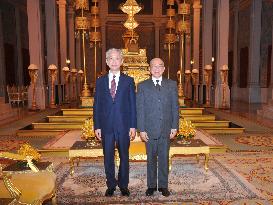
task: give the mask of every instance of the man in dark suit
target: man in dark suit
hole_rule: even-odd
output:
[[[177,132],[179,121],[179,111],[178,100],[177,85],[175,81],[162,78],[162,75],[165,69],[163,61],[159,58],[155,58],[151,60],[150,65],[151,78],[138,84],[137,101],[137,125],[142,140],[146,142],[147,164],[147,184],[148,188],[146,191],[146,196],[151,196],[157,189],[166,197],[170,195],[168,188],[169,157],[170,139],[174,138]]]
[[[130,194],[128,187],[129,179],[129,154],[130,138],[132,141],[135,137],[136,119],[136,107],[135,86],[133,78],[121,73],[120,68],[123,62],[123,59],[121,50],[112,48],[106,52],[106,62],[110,69],[108,73],[97,79],[96,84],[96,88],[94,100],[94,112],[93,116],[95,133],[97,138],[102,141],[105,171],[107,182],[107,189],[104,196],[112,196],[118,185],[123,196],[129,196]],[[118,179],[115,178],[115,166],[114,161],[115,151],[115,147],[118,149],[120,160]]]

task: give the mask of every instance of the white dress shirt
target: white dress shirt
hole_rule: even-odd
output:
[[[115,74],[115,78],[116,88],[115,93],[116,91],[118,86],[120,74],[120,70],[119,72]],[[114,75],[110,70],[108,75],[109,81],[109,89],[111,89],[111,83],[113,79],[113,75]]]
[[[157,82],[157,80],[159,80],[158,84],[161,86],[162,79],[162,75],[160,78],[156,78],[152,76],[152,79],[155,86],[156,86]]]

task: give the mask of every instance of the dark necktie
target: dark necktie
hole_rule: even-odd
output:
[[[159,92],[160,91],[160,87],[161,87],[159,83],[159,80],[156,80],[156,88]]]
[[[111,84],[110,93],[113,99],[115,98],[116,86],[115,77],[117,76],[113,75],[113,80],[112,78]]]

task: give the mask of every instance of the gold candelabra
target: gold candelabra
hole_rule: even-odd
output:
[[[212,81],[212,66],[210,65],[205,65],[204,72],[204,76],[206,87],[206,102],[205,106],[208,107],[212,106],[211,105],[211,98],[210,89]]]
[[[198,102],[198,94],[197,96],[198,90],[199,75],[199,71],[197,69],[193,69],[192,72],[192,77],[194,88],[194,101],[197,102]]]
[[[225,109],[229,107],[227,102],[226,95],[226,89],[228,86],[228,70],[229,70],[227,65],[223,65],[220,70],[221,83],[222,85],[221,84],[222,90],[222,103],[221,107]]]
[[[76,83],[77,73],[78,73],[77,69],[73,68],[74,69],[71,69],[72,84],[72,100],[76,100]]]
[[[180,57],[178,81],[179,81],[178,88],[179,102],[180,106],[185,106],[184,101],[184,92],[183,88],[184,84],[184,51],[184,46],[185,42],[184,41],[185,35],[186,35],[190,33],[190,23],[186,18],[190,13],[190,4],[187,4],[184,0],[183,3],[179,3],[178,8],[178,15],[177,19],[179,19],[176,24],[174,18],[176,14],[175,13],[175,9],[171,7],[174,6],[174,0],[167,0],[167,4],[169,7],[167,10],[167,17],[169,18],[167,21],[166,27],[167,31],[165,35],[165,44],[168,48],[168,60],[169,64],[168,69],[168,79],[170,74],[171,50],[174,46],[174,44],[176,40],[176,34],[178,35],[179,39],[179,43]]]
[[[184,60],[183,62],[184,56],[184,48],[185,40],[184,42],[185,35],[190,33],[190,22],[186,20],[186,16],[189,15],[190,15],[190,4],[187,4],[184,0],[182,4],[181,2],[178,6],[178,15],[182,16],[181,17],[179,21],[177,22],[176,27],[176,33],[177,33],[179,37],[180,51],[180,73],[181,73],[179,81],[178,92],[180,98],[184,98],[183,86],[184,82]]]
[[[50,103],[49,107],[52,108],[56,108],[55,101],[55,94],[54,89],[55,83],[57,76],[57,71],[58,73],[56,65],[52,64],[48,67],[48,69],[51,81],[51,92]]]
[[[83,62],[84,82],[84,83],[81,95],[83,97],[90,97],[91,95],[91,93],[89,87],[87,83],[87,78],[86,63],[85,40],[88,35],[88,32],[90,25],[88,18],[85,15],[85,11],[88,11],[89,9],[89,1],[87,0],[76,0],[75,3],[75,7],[78,14],[75,20],[76,37],[80,37],[82,41]]]
[[[63,74],[65,81],[65,102],[68,103],[69,101],[69,80],[70,72],[69,67],[63,67],[62,72],[63,70]]]
[[[83,70],[80,69],[78,72],[79,77],[80,79],[79,78],[80,84],[79,82],[80,86],[79,85],[80,89],[78,90],[82,90],[83,80],[83,74],[84,74]],[[81,97],[81,94],[80,95]]]
[[[99,31],[100,25],[99,13],[98,0],[93,0],[91,1],[95,4],[91,7],[91,16],[92,14],[90,26],[91,31],[89,32],[90,42],[90,47],[93,48],[94,48],[94,82],[96,81],[97,75],[97,46],[100,47],[101,45],[101,32]]]
[[[190,91],[189,90],[191,79],[191,71],[189,70],[185,70],[185,95],[187,98],[191,98],[189,97],[190,95]]]
[[[33,64],[30,64],[28,68],[29,74],[31,79],[32,91],[32,103],[31,110],[35,111],[38,110],[36,102],[36,85],[38,77],[38,69],[37,65]]]

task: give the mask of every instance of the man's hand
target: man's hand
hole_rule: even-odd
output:
[[[136,129],[134,128],[130,128],[129,133],[130,139],[132,142],[135,138],[136,134]]]
[[[140,132],[140,137],[142,141],[148,142],[149,138],[146,132]]]
[[[170,138],[171,139],[172,139],[176,136],[177,132],[177,129],[171,129]]]
[[[101,129],[96,129],[95,132],[95,134],[98,140],[101,141]]]

